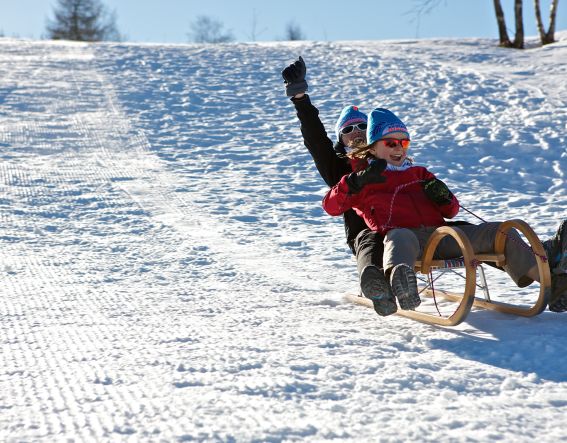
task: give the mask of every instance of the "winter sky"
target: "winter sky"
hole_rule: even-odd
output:
[[[355,3],[349,3],[336,0],[288,0],[284,2],[276,2],[261,0],[231,0],[211,1],[181,0],[103,0],[107,7],[116,12],[119,30],[129,41],[178,43],[187,41],[191,23],[200,15],[208,15],[222,22],[226,30],[230,30],[237,41],[267,41],[284,39],[286,25],[292,21],[300,27],[306,39],[330,41],[341,40],[373,40],[442,37],[497,37],[497,29],[492,0],[442,0],[432,13],[425,15],[418,22],[412,11],[421,0],[400,0],[393,2],[382,0],[361,0]],[[0,34],[28,38],[41,38],[45,31],[46,19],[51,16],[56,0],[1,0]],[[526,35],[537,35],[533,10],[533,2],[524,2],[524,23]],[[557,30],[567,30],[567,7],[564,2],[560,2],[557,17]],[[510,34],[514,33],[512,0],[502,0]],[[551,0],[541,0],[541,6],[546,24]]]

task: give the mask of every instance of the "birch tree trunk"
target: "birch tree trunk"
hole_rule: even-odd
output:
[[[515,38],[513,43],[513,47],[519,49],[524,49],[524,39],[523,16],[523,0],[515,0],[514,11],[515,9],[515,23],[516,27]]]
[[[505,21],[504,13],[501,5],[500,0],[493,0],[494,4],[496,17],[498,26],[499,36],[499,45],[503,47],[511,47],[512,45],[507,32]]]
[[[550,8],[549,27],[546,33],[541,16],[541,11],[540,4],[539,0],[534,0],[535,12],[537,24],[538,31],[540,36],[541,44],[544,45],[552,43],[555,41],[554,37],[556,16],[558,3],[559,0],[553,0]]]

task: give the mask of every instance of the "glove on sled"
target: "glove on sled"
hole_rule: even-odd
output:
[[[423,184],[423,188],[425,193],[430,200],[439,205],[443,205],[451,203],[453,196],[452,192],[448,188],[445,183],[440,180],[436,179],[430,179]]]
[[[345,179],[351,193],[359,193],[365,185],[373,183],[381,183],[386,181],[386,176],[381,175],[385,170],[387,166],[387,162],[382,159],[372,160],[367,168],[361,171],[352,173]]]
[[[298,60],[291,64],[282,71],[282,76],[285,82],[286,96],[292,97],[300,93],[304,93],[309,89],[305,79],[306,73],[306,67],[301,55]]]

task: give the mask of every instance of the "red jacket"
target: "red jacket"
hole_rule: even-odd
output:
[[[441,226],[446,224],[444,218],[452,218],[459,212],[459,203],[454,195],[450,203],[441,206],[434,203],[428,198],[423,190],[423,182],[436,177],[424,167],[418,166],[411,166],[407,169],[402,171],[391,171],[387,170],[382,174],[387,178],[384,183],[367,184],[358,194],[350,194],[346,179],[347,175],[343,176],[337,185],[329,190],[323,200],[323,207],[329,215],[336,216],[352,208],[362,217],[370,228],[383,234],[394,228],[415,228],[425,226]]]

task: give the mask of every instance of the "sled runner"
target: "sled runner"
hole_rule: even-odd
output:
[[[419,308],[415,311],[398,310],[396,314],[426,323],[447,326],[455,326],[462,322],[467,316],[473,306],[505,313],[528,317],[534,316],[542,312],[547,306],[551,283],[550,271],[543,246],[535,233],[528,224],[521,220],[515,220],[504,221],[499,226],[495,241],[494,254],[475,255],[468,239],[457,226],[443,226],[436,229],[425,246],[422,259],[415,264],[416,273],[426,275],[425,287],[420,288],[422,295],[435,297],[440,296],[452,302],[451,305],[455,307],[451,315],[423,312]],[[531,306],[523,306],[491,300],[481,263],[493,263],[500,268],[507,262],[504,252],[507,233],[514,228],[521,232],[528,241],[535,256],[541,280],[538,297]],[[456,268],[460,268],[464,273],[465,286],[462,293],[456,293],[435,288],[431,271],[445,272],[452,271]],[[454,260],[434,260],[433,257],[438,244],[446,236],[452,236],[458,244],[462,253],[462,257]],[[371,300],[359,295],[348,294],[346,298],[350,301],[372,308],[373,304]],[[484,297],[475,296],[477,286],[483,289]],[[477,268],[479,272],[481,282],[477,284]]]

